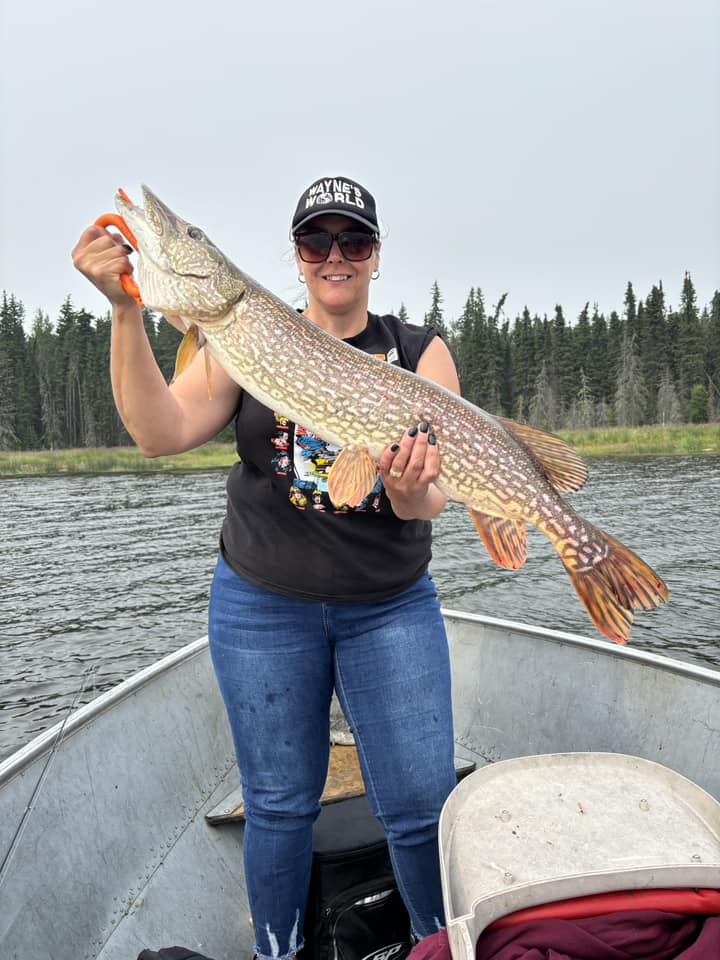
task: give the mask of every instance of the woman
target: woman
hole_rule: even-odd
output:
[[[119,276],[132,270],[121,238],[90,226],[73,252],[74,263],[112,303],[111,375],[116,405],[129,432],[146,457],[175,454],[205,443],[234,418],[240,458],[228,479],[228,503],[210,601],[209,628],[211,653],[231,725],[242,778],[247,824],[244,843],[245,871],[259,958],[286,960],[303,946],[302,926],[312,858],[312,829],[326,777],[329,748],[329,706],[334,687],[352,728],[372,809],[384,826],[399,887],[418,939],[432,934],[444,924],[437,846],[437,821],[442,804],[455,783],[448,649],[437,598],[427,571],[430,555],[430,522],[444,508],[445,498],[435,485],[440,459],[430,424],[414,424],[382,453],[375,490],[358,508],[336,508],[327,496],[327,473],[338,450],[246,395],[213,361],[212,398],[208,396],[204,362],[200,357],[169,387],[154,360],[136,303],[122,291]],[[331,334],[458,392],[457,375],[448,348],[432,331],[368,313],[369,285],[380,269],[380,240],[374,198],[362,186],[343,177],[315,181],[298,201],[291,228],[300,280],[307,286],[307,317]]]

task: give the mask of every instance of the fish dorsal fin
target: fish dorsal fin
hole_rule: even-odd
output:
[[[348,447],[341,450],[328,473],[328,492],[334,507],[340,507],[344,505],[356,507],[368,496],[374,487],[377,480],[377,469],[367,450],[353,447]]]
[[[528,451],[542,470],[553,487],[559,492],[573,492],[579,490],[587,480],[588,474],[586,465],[578,453],[558,437],[508,419],[497,417],[497,421]]]
[[[526,535],[526,525],[524,521],[488,515],[468,507],[469,512],[477,531],[483,542],[490,556],[499,566],[509,569],[518,569],[523,566],[527,558]]]

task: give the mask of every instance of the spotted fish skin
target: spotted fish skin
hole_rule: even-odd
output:
[[[491,415],[435,383],[360,351],[327,333],[239,270],[198,228],[181,219],[144,186],[144,211],[118,194],[116,206],[137,239],[139,248],[138,283],[145,304],[157,311],[182,317],[188,328],[199,327],[211,355],[240,386],[264,404],[346,451],[365,451],[374,460],[410,426],[424,420],[431,424],[442,460],[437,485],[449,499],[465,504],[485,545],[496,562],[511,569],[521,566],[526,556],[525,525],[530,522],[552,542],[593,622],[602,633],[619,643],[627,642],[635,608],[650,609],[669,599],[666,586],[650,567],[617,541],[580,517],[560,494],[580,489],[588,474],[579,456],[557,438]]]

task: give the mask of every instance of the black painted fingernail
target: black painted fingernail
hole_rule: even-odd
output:
[[[390,447],[391,452],[395,453],[399,450],[400,446],[398,443],[393,443]]]
[[[414,426],[407,430],[407,432],[409,437],[415,437],[418,431],[418,426]]]
[[[419,425],[419,430],[423,433],[427,433],[429,429],[429,425],[427,421],[423,420]]]
[[[428,443],[431,445],[436,445],[437,441],[436,442],[436,437],[434,433],[430,433],[428,436]]]
[[[126,243],[122,244],[124,251],[128,253],[128,254],[133,252],[133,247]]]

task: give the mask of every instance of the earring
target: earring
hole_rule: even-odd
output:
[[[298,281],[304,284],[306,281],[304,275],[299,273],[298,276]]]
[[[376,269],[371,275],[371,280],[376,280],[379,276],[380,274],[379,269]]]

